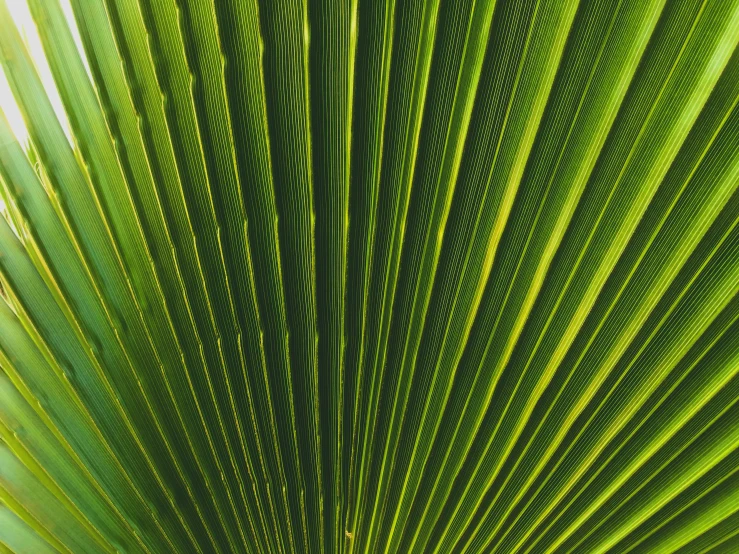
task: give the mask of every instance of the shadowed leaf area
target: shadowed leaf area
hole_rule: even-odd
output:
[[[0,0],[0,63],[8,91],[0,126],[0,553],[354,554],[739,553],[739,0]],[[30,23],[24,26],[16,14],[22,3]]]

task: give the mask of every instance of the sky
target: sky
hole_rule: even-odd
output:
[[[71,144],[71,136],[68,122],[63,109],[61,100],[55,86],[50,69],[44,55],[42,45],[29,9],[26,0],[0,0],[5,2],[15,23],[26,43],[27,48],[35,64],[40,77],[50,100],[66,134]],[[16,137],[23,145],[27,144],[28,138],[28,133],[20,111],[12,93],[6,77],[0,64],[0,107]],[[59,0],[70,25],[78,49],[82,54],[82,46],[80,36],[74,18],[69,0]],[[0,196],[0,211],[4,211],[5,203]],[[83,54],[83,60],[87,68],[87,63]]]

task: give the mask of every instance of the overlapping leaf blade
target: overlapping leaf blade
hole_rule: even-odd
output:
[[[13,0],[0,2],[0,64],[29,132],[23,145],[0,114],[0,296],[0,552],[498,552],[732,552],[739,533],[739,4],[733,0],[445,0],[409,1],[27,0],[56,89],[49,89],[14,18]],[[60,96],[67,119],[60,123],[51,96]]]

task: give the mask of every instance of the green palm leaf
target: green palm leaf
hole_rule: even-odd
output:
[[[0,531],[0,552],[354,553],[733,552],[739,550],[739,1],[731,0],[305,0],[28,0],[29,17],[21,0],[1,0],[0,60],[10,96],[0,99]]]

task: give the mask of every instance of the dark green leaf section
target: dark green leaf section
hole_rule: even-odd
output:
[[[0,2],[0,64],[29,131],[21,145],[0,116],[0,419],[0,552],[272,553],[313,552],[471,553],[732,552],[739,548],[739,7],[735,0],[229,0],[70,0],[74,21],[68,21],[61,0],[27,0],[57,90],[49,92],[5,1]],[[50,93],[60,96],[67,122],[58,121]]]

